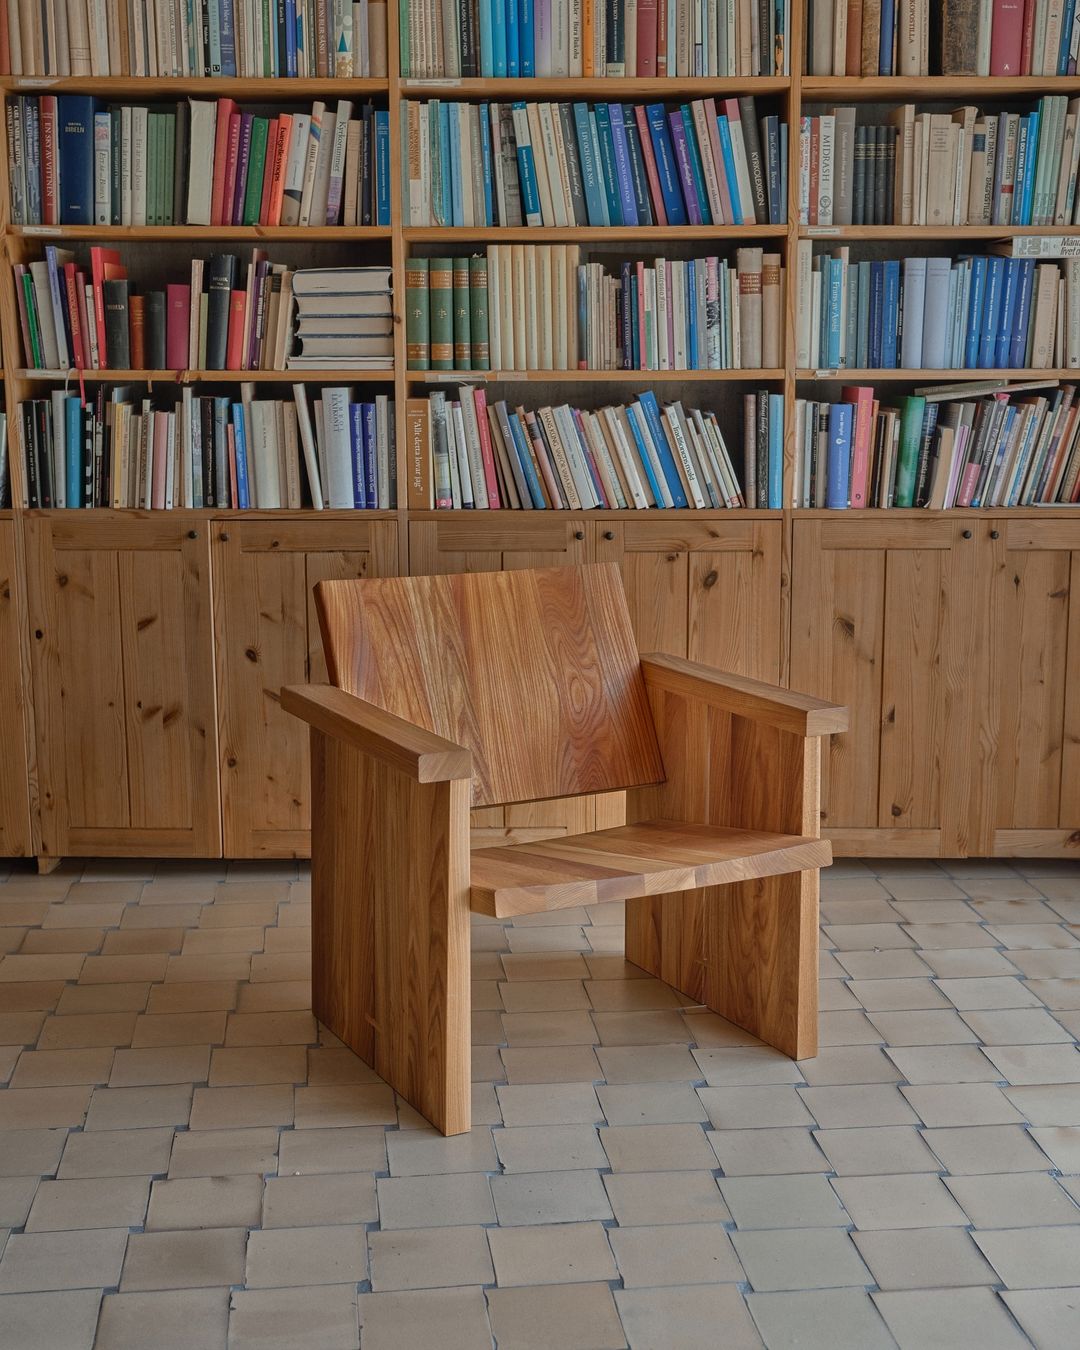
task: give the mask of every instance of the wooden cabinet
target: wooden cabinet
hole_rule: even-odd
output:
[[[822,764],[822,826],[841,853],[960,856],[973,851],[977,780],[970,760],[977,719],[980,715],[981,648],[985,622],[978,605],[979,520],[954,516],[914,517],[884,516],[880,519],[796,520],[793,524],[790,686],[849,706],[852,729],[831,739]]]
[[[22,590],[17,574],[16,526],[12,519],[0,519],[0,745],[3,749],[0,755],[0,857],[27,856],[33,852],[29,798],[29,772],[26,737],[25,702],[27,682],[24,666],[24,634],[20,615]]]
[[[213,525],[215,621],[219,690],[219,742],[224,850],[227,857],[308,856],[310,845],[308,728],[279,709],[281,686],[327,680],[311,588],[320,580],[396,575],[397,569],[397,522],[359,517],[348,520],[216,520]]]
[[[25,535],[37,747],[40,781],[41,854],[215,856],[220,853],[220,815],[216,763],[215,700],[208,521],[178,513],[103,515],[75,512],[25,517]]]

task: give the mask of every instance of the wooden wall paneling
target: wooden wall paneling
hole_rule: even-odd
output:
[[[219,755],[226,857],[310,855],[310,808],[308,737],[302,724],[279,709],[280,691],[283,685],[327,681],[311,590],[320,579],[393,575],[397,572],[397,524],[390,520],[275,521],[231,518],[216,521],[213,528],[216,642],[219,686]]]
[[[23,588],[17,561],[16,525],[13,519],[0,519],[0,745],[3,749],[0,759],[0,857],[27,856],[33,852],[29,789],[29,771],[26,718],[27,674],[23,658],[25,651],[21,601]]]

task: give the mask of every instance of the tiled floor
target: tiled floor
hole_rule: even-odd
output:
[[[358,1059],[315,1025],[308,1008],[308,885],[294,866],[93,864],[44,877],[0,873],[0,1129],[0,1345],[6,1350],[236,1349],[491,1350],[732,1350],[745,1346],[872,1350],[878,1347],[1076,1350],[1080,1340],[1080,864],[838,863],[823,880],[822,1053],[797,1066],[623,963],[618,905],[474,926],[474,1132],[446,1141],[421,1123]]]

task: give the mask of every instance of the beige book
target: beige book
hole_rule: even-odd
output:
[[[548,105],[550,109],[552,130],[554,139],[558,169],[557,180],[561,190],[564,210],[568,226],[572,226],[576,223],[570,185],[570,174],[562,122],[557,105]]]
[[[762,311],[763,307],[762,286],[763,250],[759,248],[741,248],[737,250],[738,302],[740,337],[738,367],[744,369],[760,368],[762,364]]]
[[[927,147],[927,167],[928,189],[926,223],[930,225],[952,225],[952,190],[955,179],[955,140],[951,118],[944,114],[930,114]]]
[[[1074,109],[1074,105],[1080,105],[1080,100],[1073,100],[1070,104],[1070,110],[1065,114],[1059,174],[1055,192],[1053,224],[1064,225],[1069,186],[1071,181],[1070,176],[1073,172],[1074,153],[1077,136],[1077,113]]]
[[[343,208],[342,225],[355,227],[358,223],[359,176],[362,124],[359,119],[352,119],[348,122],[346,137],[345,168],[343,187]]]
[[[962,151],[960,158],[961,167],[957,179],[957,200],[954,215],[956,224],[964,224],[970,211],[974,165],[974,147],[978,109],[970,104],[952,111],[952,122],[963,130]]]
[[[565,245],[556,244],[548,246],[551,290],[544,307],[546,316],[552,328],[551,352],[552,356],[552,369],[565,370],[569,368],[568,359],[567,261]]]
[[[526,245],[524,280],[525,284],[524,307],[525,365],[524,369],[531,370],[539,368],[539,305],[540,301],[539,280],[538,245]]]
[[[761,271],[761,365],[766,368],[776,368],[782,365],[781,353],[783,336],[781,279],[782,273],[780,253],[763,253]]]
[[[922,52],[921,33],[921,25],[918,12],[926,0],[899,0],[896,33],[896,54],[895,63],[897,76],[917,76],[923,73],[921,69]]]
[[[578,306],[577,301],[577,279],[581,255],[580,245],[563,245],[565,273],[566,279],[564,297],[566,320],[565,328],[566,336],[566,369],[578,369],[579,359]]]
[[[516,288],[518,280],[514,255],[521,245],[500,246],[499,264],[500,272],[499,288],[502,299],[502,313],[500,326],[503,355],[502,370],[518,370],[524,368],[523,351],[519,346],[520,341],[517,315],[519,292]]]
[[[382,0],[368,0],[368,33],[370,76],[384,79],[388,73],[387,6]]]
[[[301,509],[301,495],[299,461],[299,441],[297,411],[294,403],[284,400],[282,410],[286,497],[287,507],[293,510]]]
[[[488,273],[489,364],[492,370],[499,370],[507,368],[503,359],[501,299],[498,257],[502,245],[489,245],[487,249]]]
[[[919,225],[926,223],[927,173],[928,168],[927,145],[929,126],[929,114],[919,114],[915,116],[913,128],[913,156],[914,162],[913,185],[912,223]]]
[[[538,107],[537,103],[528,103],[526,110],[530,142],[533,152],[533,161],[537,188],[541,209],[542,225],[556,225],[556,219],[551,186],[549,180],[544,142]]]
[[[535,247],[536,270],[537,348],[535,370],[554,370],[554,341],[553,334],[554,318],[552,307],[554,299],[553,290],[552,245],[540,245]]]
[[[612,453],[607,440],[603,433],[599,419],[595,413],[584,411],[582,415],[582,425],[588,442],[610,500],[620,509],[629,509],[632,504],[617,459]]]
[[[1064,366],[1072,369],[1080,368],[1080,258],[1067,258],[1063,264],[1065,275],[1065,311],[1066,315],[1065,334]]]
[[[479,226],[484,226],[486,213],[482,146],[481,139],[481,109],[476,105],[468,105],[468,121],[473,210],[473,222]]]
[[[553,223],[558,227],[565,228],[573,224],[572,211],[568,211],[569,203],[568,191],[560,164],[551,103],[541,103],[536,106],[541,139],[541,151],[545,165],[551,202]],[[534,160],[536,146],[534,141]]]
[[[617,465],[621,470],[631,502],[636,509],[648,509],[651,503],[651,496],[647,494],[643,478],[625,440],[623,427],[617,414],[623,409],[608,407],[602,410],[600,416],[600,426]]]
[[[410,509],[429,510],[433,508],[430,426],[428,398],[409,398],[406,403],[407,504]]]
[[[847,44],[848,10],[847,0],[835,0],[833,15],[833,35],[832,68],[831,73],[835,76],[844,76],[846,72],[846,50]],[[763,34],[762,41],[767,40]]]
[[[514,370],[526,370],[529,366],[526,335],[527,331],[527,280],[526,275],[528,270],[527,251],[528,246],[515,244],[509,247],[512,257],[512,289],[514,348]]]
[[[1031,369],[1048,369],[1052,367],[1056,331],[1059,271],[1055,263],[1037,264],[1036,271],[1032,347],[1030,365]]]
[[[555,420],[554,411],[550,406],[539,409],[537,415],[551,451],[554,467],[561,489],[570,509],[582,509],[582,503],[566,451]]]
[[[522,503],[511,464],[510,457],[495,410],[489,404],[485,410],[493,452],[500,479],[500,497],[510,509],[522,509]]]
[[[952,427],[941,425],[938,430],[938,453],[933,469],[928,504],[928,508],[937,510],[944,509],[946,488],[949,481],[952,458],[955,445],[955,433]]]

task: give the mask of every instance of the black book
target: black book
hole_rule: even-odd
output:
[[[924,507],[928,504],[931,480],[931,469],[933,461],[932,450],[934,446],[939,413],[941,405],[934,401],[925,406],[913,500],[916,507]]]
[[[585,199],[577,141],[570,103],[557,103],[556,107],[560,121],[566,153],[567,169],[575,226],[588,226],[587,204]],[[625,119],[630,167],[640,224],[652,224],[651,214],[643,214],[643,202],[647,205],[647,186],[644,179],[644,164],[640,157],[640,144],[632,144],[632,138],[636,129],[631,109]],[[640,164],[635,163],[635,154]]]
[[[606,59],[608,66],[625,63],[625,0],[606,0]]]
[[[369,101],[362,110],[362,123],[359,167],[360,202],[359,223],[364,226],[373,225],[373,213],[372,208],[374,171],[374,113],[373,104]]]
[[[214,507],[219,505],[215,497],[213,402],[212,398],[204,397],[199,400],[199,412],[202,433],[203,483],[203,504],[207,507]]]
[[[853,177],[853,199],[852,224],[863,226],[866,222],[865,215],[866,193],[866,176],[867,164],[866,153],[868,128],[860,123],[855,129],[855,139]]]
[[[83,487],[82,496],[83,505],[89,507],[97,505],[94,495],[93,433],[92,420],[92,409],[84,402],[80,408],[80,431],[82,450]]]
[[[763,77],[772,76],[774,59],[773,45],[775,38],[775,6],[768,0],[757,0],[760,41],[760,68],[758,74]]]
[[[286,0],[277,0],[276,9],[277,47],[280,74],[284,72],[289,33],[288,10]],[[334,77],[336,62],[336,54],[331,43],[329,76]],[[222,74],[219,68],[214,74]]]
[[[147,368],[154,370],[163,370],[166,365],[166,300],[165,291],[148,291],[144,297],[144,339]]]
[[[106,353],[105,366],[110,369],[121,370],[130,368],[129,298],[129,282],[125,279],[106,279],[102,285],[105,323]]]
[[[769,398],[767,390],[759,390],[757,396],[756,455],[756,506],[760,509],[768,509],[768,489],[769,473],[768,456],[769,434]]]
[[[109,505],[108,492],[107,469],[104,452],[104,423],[105,391],[104,386],[99,386],[94,407],[90,421],[92,437],[92,451],[94,475],[94,505],[104,507]]]
[[[190,110],[187,101],[175,104],[175,128],[174,145],[172,213],[170,224],[182,223],[183,204],[187,202],[189,121]]]
[[[122,222],[122,116],[120,108],[111,108],[110,112],[111,134],[110,193],[110,224],[119,226]]]
[[[767,178],[753,97],[741,97],[738,101],[754,203],[755,222],[761,224],[769,223],[769,212],[767,186]]]
[[[461,61],[461,76],[467,78],[475,78],[480,76],[479,59],[479,33],[478,12],[475,0],[461,0],[459,7],[459,41]]]
[[[32,509],[40,506],[40,491],[38,479],[38,467],[36,425],[36,416],[34,402],[27,400],[20,404],[22,439],[27,481],[27,504]]]
[[[229,311],[232,291],[235,287],[238,263],[237,256],[229,254],[216,254],[211,256],[206,268],[208,297],[207,306],[206,369],[221,370],[226,369],[226,359]]]

